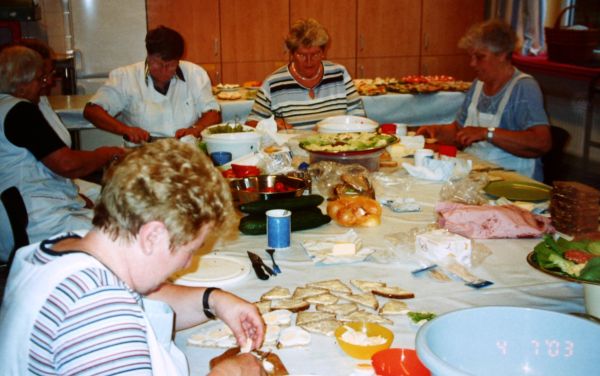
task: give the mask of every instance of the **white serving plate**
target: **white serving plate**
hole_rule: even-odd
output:
[[[173,283],[186,286],[200,287],[211,286],[220,287],[225,285],[229,285],[242,280],[250,273],[250,265],[242,260],[232,257],[217,255],[206,255],[199,258],[199,262],[194,270],[188,271],[175,275],[173,279]]]
[[[375,132],[379,125],[378,123],[370,119],[362,117],[347,115],[342,116],[336,116],[327,118],[317,123],[317,128],[319,133],[335,133],[358,132]]]

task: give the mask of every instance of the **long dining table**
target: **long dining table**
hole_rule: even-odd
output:
[[[324,265],[315,263],[303,247],[304,242],[312,240],[326,240],[347,233],[350,229],[333,222],[314,229],[292,232],[290,250],[276,250],[275,259],[283,272],[266,280],[258,279],[250,267],[246,251],[256,252],[268,265],[272,264],[266,252],[267,240],[265,235],[239,235],[232,239],[222,239],[212,245],[209,254],[235,258],[251,270],[245,277],[213,283],[252,302],[258,301],[263,293],[277,286],[293,290],[308,283],[336,279],[351,287],[350,280],[355,279],[386,282],[388,286],[398,286],[415,294],[415,298],[404,300],[411,311],[430,311],[439,315],[456,310],[481,306],[500,305],[536,308],[566,313],[584,311],[582,286],[547,275],[529,265],[526,258],[540,239],[505,239],[473,240],[473,266],[469,271],[478,277],[494,283],[480,290],[468,286],[462,281],[453,279],[444,283],[423,273],[416,276],[410,272],[422,266],[414,253],[414,233],[432,226],[436,220],[434,206],[440,199],[440,192],[445,183],[417,179],[409,176],[403,168],[387,168],[372,175],[377,196],[414,198],[421,208],[418,212],[396,213],[384,206],[380,226],[352,229],[362,241],[362,246],[376,250],[371,256],[360,262]],[[313,333],[309,346],[274,349],[291,375],[351,375],[358,363],[370,362],[351,358],[342,351],[335,338]],[[176,333],[175,342],[186,354],[192,375],[206,374],[209,370],[209,361],[226,349],[190,346],[187,341],[190,336],[202,330],[202,325]],[[406,315],[388,316],[394,325],[387,325],[394,333],[393,348],[415,348],[415,340],[419,327],[411,322]],[[527,178],[508,171],[492,171],[488,173],[499,179],[527,181]],[[383,305],[388,300],[378,296],[379,305]],[[352,286],[354,294],[360,292]],[[470,158],[462,153],[461,158]],[[474,336],[478,333],[464,333]]]
[[[367,116],[381,124],[388,123],[404,123],[414,125],[449,123],[453,121],[457,111],[464,99],[464,92],[438,92],[429,94],[390,94],[375,96],[363,96],[362,98]],[[48,97],[51,105],[61,118],[69,130],[76,131],[95,128],[83,116],[83,108],[93,95],[53,95]],[[232,122],[236,120],[244,122],[250,112],[253,101],[245,99],[237,100],[219,100],[223,122]]]

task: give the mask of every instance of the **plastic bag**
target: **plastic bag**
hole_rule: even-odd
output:
[[[471,205],[481,205],[487,203],[488,199],[483,192],[483,188],[487,185],[489,181],[486,174],[472,174],[464,178],[454,181],[450,181],[443,185],[440,192],[440,201],[448,201]]]

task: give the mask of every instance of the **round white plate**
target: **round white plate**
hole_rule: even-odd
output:
[[[216,255],[206,255],[199,258],[198,266],[193,270],[184,274],[176,275],[173,282],[180,285],[198,287],[213,286],[218,287],[234,283],[243,279],[250,273],[250,265],[241,260],[232,257]]]

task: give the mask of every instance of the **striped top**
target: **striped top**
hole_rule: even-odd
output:
[[[362,101],[347,70],[343,66],[327,61],[323,61],[324,75],[321,81],[314,89],[315,99],[309,97],[309,89],[299,84],[292,76],[287,65],[280,68],[266,78],[257,95],[247,120],[259,121],[268,118],[272,115],[283,119],[294,127],[311,128],[319,121],[330,116],[343,115],[365,116]]]
[[[146,323],[143,313],[141,296],[130,288],[107,268],[87,268],[71,274],[55,287],[43,305],[35,321],[30,340],[31,346],[29,352],[28,370],[35,375],[74,375],[121,374],[134,373],[138,375],[152,374],[151,360],[146,337]],[[61,255],[50,250],[51,244],[61,239],[42,242],[32,257],[32,264],[41,265],[59,260]]]

